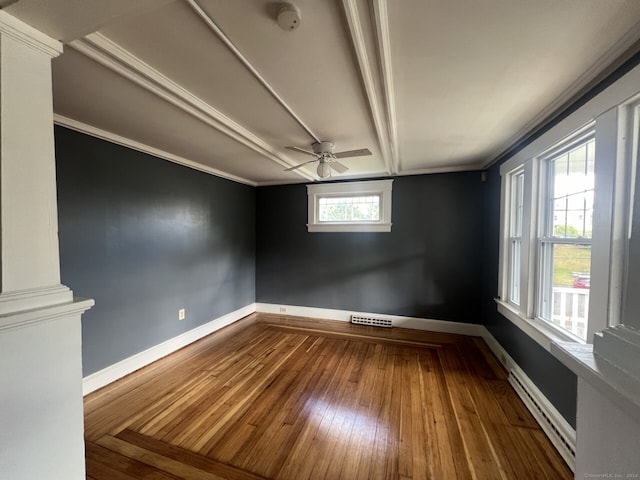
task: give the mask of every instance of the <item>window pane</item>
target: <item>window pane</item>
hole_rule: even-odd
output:
[[[591,140],[568,152],[550,160],[549,164],[551,177],[549,182],[550,222],[546,222],[544,235],[562,238],[591,238],[592,232],[594,177],[594,159],[595,141]]]
[[[545,196],[540,205],[542,209],[539,260],[538,308],[537,316],[566,330],[586,341],[589,300],[591,252],[590,242],[592,231],[595,175],[594,177],[595,149],[595,140],[590,139],[546,161],[548,176],[541,178],[547,182],[541,186]]]
[[[320,197],[318,204],[319,209],[318,216],[320,222],[356,222],[360,221],[367,222],[380,220],[380,195],[372,195],[370,196],[332,197]]]
[[[523,212],[524,204],[524,173],[521,173],[512,177],[512,200],[511,198],[512,208],[511,236],[516,237],[521,237],[522,233]]]
[[[542,300],[541,318],[571,332],[586,341],[590,282],[591,245],[559,244],[548,243],[543,245],[543,255]]]

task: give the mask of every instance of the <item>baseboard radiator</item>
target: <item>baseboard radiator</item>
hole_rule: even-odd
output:
[[[355,315],[353,313],[351,316],[351,323],[365,325],[390,328],[392,327],[392,321],[388,319],[370,316]]]
[[[548,414],[549,409],[545,408],[544,403],[538,396],[535,387],[531,388],[527,387],[528,382],[520,378],[518,374],[514,370],[510,370],[508,380],[546,434],[555,446],[570,468],[574,471],[575,465],[575,438],[571,438],[571,434],[568,429],[562,427],[562,421],[553,418]]]

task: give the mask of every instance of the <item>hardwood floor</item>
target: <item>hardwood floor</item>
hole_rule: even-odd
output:
[[[383,329],[333,322],[253,315],[133,374],[85,398],[85,422],[87,478],[96,480],[143,479],[428,479],[569,479],[573,475],[507,382],[505,371],[480,338],[398,329]]]

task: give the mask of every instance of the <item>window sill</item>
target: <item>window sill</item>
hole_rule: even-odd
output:
[[[390,232],[392,224],[390,223],[359,223],[355,224],[307,224],[308,232]]]
[[[596,352],[593,345],[578,344],[566,342],[557,342],[553,344],[552,354],[579,377],[589,383],[606,398],[620,408],[635,421],[640,423],[640,380]]]
[[[565,343],[570,342],[579,345],[582,344],[577,341],[571,336],[560,331],[552,326],[541,320],[530,319],[523,316],[509,304],[499,299],[495,299],[498,312],[500,313],[546,350],[551,353],[551,343]]]

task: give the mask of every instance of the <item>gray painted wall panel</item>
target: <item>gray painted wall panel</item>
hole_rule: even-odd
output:
[[[56,126],[56,143],[61,271],[62,280],[78,296],[95,298],[96,304],[83,318],[83,360],[85,376],[191,329],[255,301],[255,189],[190,169],[126,148]],[[186,308],[186,320],[178,321],[179,308]]]
[[[479,318],[482,275],[481,249],[483,234],[483,186],[478,172],[400,177],[395,178],[393,184],[392,229],[391,233],[307,233],[307,195],[305,184],[257,188],[257,301],[261,302],[374,312],[455,321],[481,323]]]

